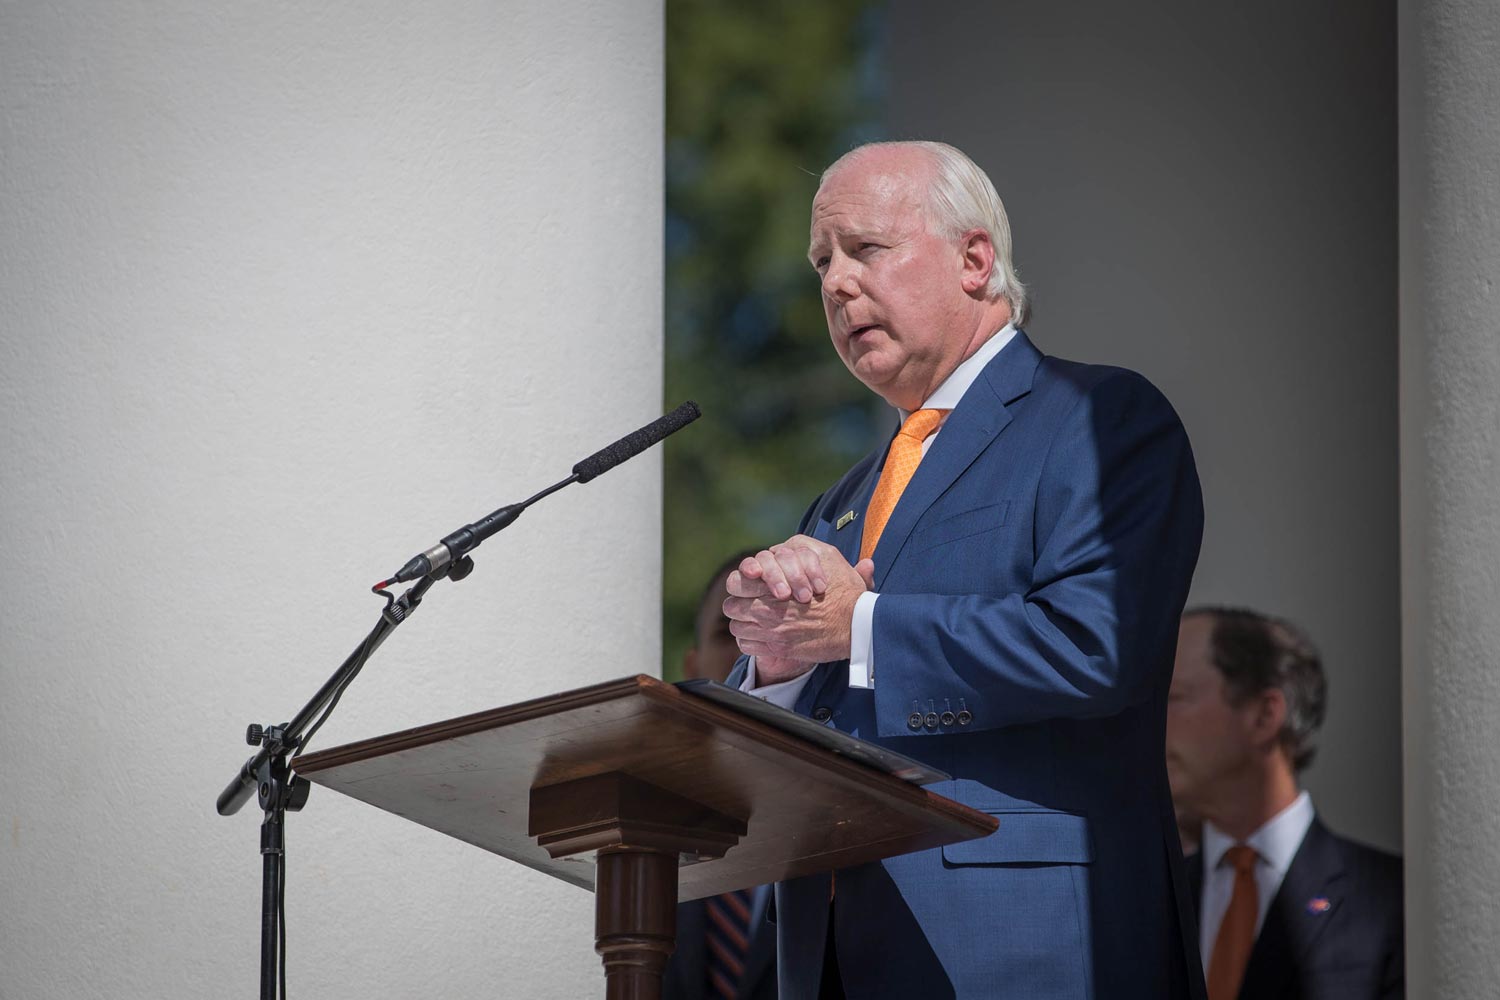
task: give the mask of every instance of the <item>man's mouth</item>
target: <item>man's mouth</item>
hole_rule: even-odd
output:
[[[848,336],[848,340],[853,341],[858,340],[862,335],[868,332],[879,328],[879,324],[871,323],[867,323],[849,327]]]

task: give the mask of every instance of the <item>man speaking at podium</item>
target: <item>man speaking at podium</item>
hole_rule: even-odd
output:
[[[744,657],[729,682],[860,737],[917,757],[955,776],[931,789],[999,818],[990,837],[778,885],[775,906],[783,998],[1171,998],[1203,995],[1194,926],[1164,766],[1164,718],[1178,625],[1202,535],[1201,497],[1187,436],[1167,400],[1139,374],[1046,357],[1020,330],[1026,299],[1012,264],[1009,225],[989,178],[961,152],[934,142],[861,146],[828,168],[812,205],[810,249],[835,350],[854,376],[898,410],[902,429],[812,503],[796,536],[744,561],[730,578],[725,609]]]

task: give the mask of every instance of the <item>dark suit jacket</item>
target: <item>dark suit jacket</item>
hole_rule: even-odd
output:
[[[780,883],[775,896],[782,998],[815,998],[831,911],[840,975],[850,996],[862,998],[1026,997],[1030,1000],[1083,1000],[1091,997],[1162,999],[1203,995],[1188,883],[1179,848],[1162,753],[1166,700],[1180,615],[1198,552],[1202,523],[1201,495],[1187,437],[1172,407],[1144,378],[1132,372],[1045,357],[1019,332],[982,371],[945,422],[889,519],[875,552],[874,689],[849,689],[847,661],[816,666],[795,708],[841,730],[923,760],[955,776],[930,789],[998,817],[998,831],[989,837],[840,871],[832,908],[827,875]],[[868,456],[812,505],[800,528],[857,561],[862,518],[884,461],[884,447]]]
[[[1256,940],[1238,1000],[1389,1000],[1404,997],[1403,867],[1400,858],[1335,835],[1315,818],[1298,850]],[[1197,854],[1188,860],[1195,904],[1202,900],[1203,858]]]
[[[694,900],[679,905],[677,911],[677,943],[664,974],[661,1000],[703,1000],[711,995],[707,989],[707,973],[706,908],[703,900]],[[777,1000],[774,926],[763,919],[751,931],[745,974],[739,985],[737,1000]]]

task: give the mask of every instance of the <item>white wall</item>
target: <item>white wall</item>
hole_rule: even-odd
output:
[[[1395,18],[1393,4],[1360,0],[1274,0],[1251,6],[1175,1],[935,5],[895,0],[889,23],[893,136],[942,138],[964,148],[989,170],[1010,210],[1021,277],[1035,291],[1036,316],[1027,329],[1043,350],[1065,357],[1135,367],[1156,382],[1176,405],[1192,438],[1205,491],[1206,529],[1192,601],[1243,605],[1286,616],[1304,626],[1323,651],[1331,695],[1319,758],[1305,777],[1319,811],[1337,831],[1392,849],[1401,845],[1396,314]]]
[[[1410,0],[1401,7],[1401,378],[1404,697],[1407,859],[1408,994],[1413,997],[1490,998],[1500,977],[1500,896],[1500,855],[1494,848],[1500,818],[1500,573],[1500,284],[1500,116],[1499,7],[1490,0]]]
[[[0,545],[9,563],[0,579],[0,998],[253,996],[258,985],[259,810],[218,818],[213,799],[248,754],[244,725],[290,718],[372,625],[381,604],[365,588],[450,529],[564,476],[574,462],[660,412],[661,1],[231,3],[221,0],[125,5],[59,0],[0,5]],[[655,672],[659,664],[659,451],[539,506],[483,548],[468,582],[442,585],[367,667],[317,741],[322,747],[629,673]],[[592,896],[319,788],[288,824],[291,992],[300,996],[579,997],[603,988],[591,940]]]

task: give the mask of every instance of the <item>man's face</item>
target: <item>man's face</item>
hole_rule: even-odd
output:
[[[1173,796],[1178,806],[1212,818],[1215,798],[1236,794],[1237,782],[1253,769],[1257,754],[1252,734],[1256,709],[1253,698],[1238,708],[1230,703],[1224,676],[1213,663],[1211,640],[1214,622],[1212,615],[1198,614],[1182,619],[1168,703],[1166,735],[1166,760]]]
[[[844,164],[822,185],[813,201],[809,258],[821,279],[823,304],[831,338],[842,361],[860,381],[897,407],[915,410],[965,357],[971,345],[975,302],[961,287],[964,260],[959,241],[937,237],[928,230],[926,200],[931,163],[911,150],[875,149]]]

